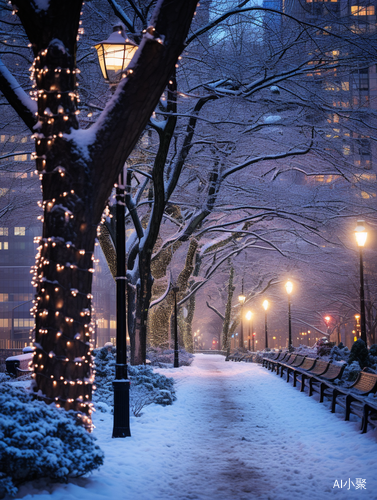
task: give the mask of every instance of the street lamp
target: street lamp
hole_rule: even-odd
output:
[[[122,72],[126,69],[130,62],[138,47],[134,42],[126,38],[124,31],[122,26],[114,26],[112,33],[107,40],[97,43],[94,47],[97,51],[100,66],[104,79],[114,86],[122,79]]]
[[[291,281],[287,281],[285,285],[286,290],[288,295],[288,321],[289,333],[288,346],[288,350],[291,351],[292,349],[292,339],[291,318],[291,294],[293,290],[293,285]]]
[[[125,206],[125,185],[126,174],[124,166],[119,176],[116,186],[116,242],[117,264],[116,289],[116,309],[117,324],[116,333],[116,351],[115,380],[113,381],[114,399],[113,437],[127,437],[131,435],[129,417],[129,397],[130,381],[128,380],[127,365],[126,301],[126,279]],[[137,49],[136,43],[126,40],[122,26],[115,26],[112,33],[108,39],[95,45],[103,77],[110,83],[111,91],[115,89],[122,76],[122,72],[128,65]]]
[[[241,305],[241,319],[240,330],[239,343],[239,347],[240,347],[244,348],[244,344],[243,325],[243,306],[245,302],[246,298],[244,294],[243,293],[243,289],[242,292],[238,297],[238,299]]]
[[[263,305],[263,307],[265,311],[265,349],[268,349],[268,339],[267,322],[267,310],[269,305],[268,300],[264,300]]]
[[[359,314],[355,314],[354,316],[356,321],[356,334],[359,338],[361,336],[360,321],[360,316]]]
[[[176,287],[176,286],[171,289],[174,293],[174,314],[175,318],[174,325],[174,368],[178,368],[179,366],[179,357],[178,342],[178,338],[177,317],[177,292],[179,292],[179,287]]]
[[[251,329],[250,327],[250,320],[252,319],[253,313],[250,311],[249,310],[246,314],[246,318],[248,321],[248,349],[250,352],[251,344],[250,346],[251,340],[252,327]]]
[[[367,237],[367,232],[365,226],[365,221],[361,220],[357,220],[357,226],[355,229],[355,235],[357,244],[359,248],[360,264],[360,324],[361,338],[367,345],[366,330],[365,311],[364,288],[363,258],[363,248],[365,245]]]

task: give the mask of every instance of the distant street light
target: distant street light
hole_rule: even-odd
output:
[[[241,317],[240,330],[239,343],[239,347],[244,348],[244,344],[243,325],[243,307],[246,300],[246,298],[244,294],[243,293],[243,283],[242,285],[242,292],[238,297],[238,299],[241,305],[241,311],[240,315]]]
[[[291,351],[292,349],[292,339],[291,318],[291,294],[293,290],[293,285],[291,281],[288,281],[285,285],[286,290],[288,295],[288,325],[289,329],[288,346],[288,350]]]
[[[268,347],[268,339],[267,322],[267,310],[269,305],[268,300],[264,300],[263,305],[263,307],[265,311],[265,349],[269,348]]]
[[[357,226],[355,229],[355,235],[357,244],[359,248],[360,264],[360,324],[361,338],[367,346],[366,329],[365,309],[364,288],[364,284],[363,261],[363,248],[365,245],[367,237],[367,233],[366,229],[364,225],[366,221],[360,220],[357,221]]]
[[[179,292],[179,287],[173,287],[172,290],[174,293],[174,318],[175,316],[174,325],[174,368],[178,368],[179,366],[179,357],[178,342],[178,338],[177,317],[177,292]]]
[[[250,326],[250,320],[252,319],[253,313],[250,311],[249,310],[246,314],[246,318],[248,321],[248,349],[250,352],[251,348],[251,337],[252,329]]]

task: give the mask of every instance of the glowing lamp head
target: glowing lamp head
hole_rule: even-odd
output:
[[[355,235],[358,247],[364,247],[367,237],[367,232],[365,226],[365,221],[363,220],[358,220],[357,222],[357,226],[355,229]]]
[[[329,323],[330,319],[331,319],[330,316],[325,316],[325,318],[324,319],[326,323]]]
[[[98,43],[94,47],[97,51],[100,67],[104,78],[111,83],[116,83],[120,81],[122,71],[127,68],[133,57],[138,47],[133,41],[125,38],[125,34],[122,26],[115,26],[112,33],[107,40]]]
[[[286,290],[289,295],[292,293],[293,289],[293,285],[291,281],[287,281],[287,283],[285,285]]]
[[[245,303],[246,297],[242,294],[238,296],[238,299],[241,305],[243,305]]]
[[[247,320],[251,320],[251,319],[253,315],[254,314],[250,311],[249,310],[246,314],[246,318]]]
[[[267,310],[269,305],[268,300],[264,300],[263,303],[263,307],[265,310],[266,312]]]

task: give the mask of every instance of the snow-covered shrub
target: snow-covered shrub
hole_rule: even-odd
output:
[[[171,367],[174,362],[174,349],[164,349],[157,347],[150,347],[147,351],[147,358],[152,366],[157,366],[163,368]],[[193,354],[188,352],[184,349],[179,349],[179,366],[190,366],[194,358]]]
[[[141,410],[146,406],[153,403],[165,405],[170,404],[175,400],[174,380],[161,374],[155,373],[150,366],[134,366],[128,365],[128,376],[130,380],[130,404],[131,410],[135,416],[141,415]],[[96,389],[93,395],[93,401],[96,407],[101,411],[105,411],[113,407],[113,388],[112,383],[115,376],[116,348],[104,348],[93,351],[96,372],[95,377],[95,381]]]
[[[333,348],[334,344],[329,342],[326,338],[324,338],[319,340],[316,344],[317,351],[317,355],[321,357],[329,356],[332,348]]]
[[[350,353],[349,349],[341,343],[337,346],[335,344],[331,350],[329,358],[330,361],[344,361],[348,362],[349,357]]]
[[[377,357],[377,344],[373,344],[369,349],[369,355],[375,357]]]
[[[317,349],[312,347],[301,344],[298,348],[295,348],[295,353],[297,353],[303,356],[305,356],[311,358],[316,358],[317,356]]]
[[[24,388],[15,386],[10,383],[2,383],[0,387],[0,462],[1,466],[0,481],[0,498],[6,494],[14,495],[17,491],[17,486],[24,482],[40,478],[49,478],[58,482],[66,482],[69,478],[82,476],[102,465],[104,456],[94,439],[78,422],[73,412],[67,412],[52,405],[49,406],[43,402],[32,400],[30,395]]]
[[[3,383],[9,381],[11,377],[6,373],[0,372],[0,383]]]
[[[369,352],[369,366],[375,371],[377,371],[377,345],[375,344],[374,344],[370,347]]]
[[[354,361],[352,362],[346,366],[342,376],[342,380],[345,381],[354,382],[356,379],[361,370],[361,369],[360,365],[358,361]]]
[[[354,363],[352,362],[357,361],[362,369],[368,366],[369,365],[368,354],[368,350],[366,346],[364,341],[362,339],[358,339],[353,345],[351,349],[348,361],[349,364]]]

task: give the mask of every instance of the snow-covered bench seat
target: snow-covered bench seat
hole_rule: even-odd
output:
[[[292,353],[283,360],[285,361],[278,361],[276,365],[276,372],[278,375],[280,371],[281,378],[283,376],[284,370],[286,367],[292,365],[296,359],[298,355],[299,354],[296,354]]]
[[[345,420],[349,420],[350,414],[353,413],[362,419],[362,423],[361,428],[363,432],[366,432],[368,421],[372,415],[375,416],[375,412],[373,410],[374,406],[366,396],[377,392],[377,374],[373,373],[369,373],[363,370],[359,373],[355,382],[348,388],[334,387],[332,394],[332,404],[331,409],[332,413],[335,413],[337,403],[338,404],[345,409]],[[366,412],[370,413],[365,421]]]
[[[6,371],[11,375],[15,376],[19,376],[31,372],[30,365],[34,356],[33,352],[28,352],[23,354],[9,357],[6,360]]]
[[[284,352],[280,352],[272,358],[265,359],[265,361],[264,366],[268,368],[269,370],[274,371],[278,362],[281,361],[282,361],[288,357],[289,353],[290,352],[286,351]]]
[[[346,363],[339,364],[335,364],[330,362],[328,367],[324,373],[319,376],[315,375],[311,376],[308,380],[309,392],[310,397],[314,392],[318,392],[320,396],[320,402],[322,403],[325,396],[332,400],[332,395],[334,390],[337,386],[333,384],[334,381],[341,378],[346,365]]]
[[[316,364],[317,358],[312,358],[306,357],[304,363],[298,367],[296,367],[293,371],[293,386],[296,387],[298,381],[301,383],[300,392],[303,392],[305,387],[305,379],[306,373],[313,369],[315,364]],[[301,374],[301,379],[299,378],[300,376]]]

